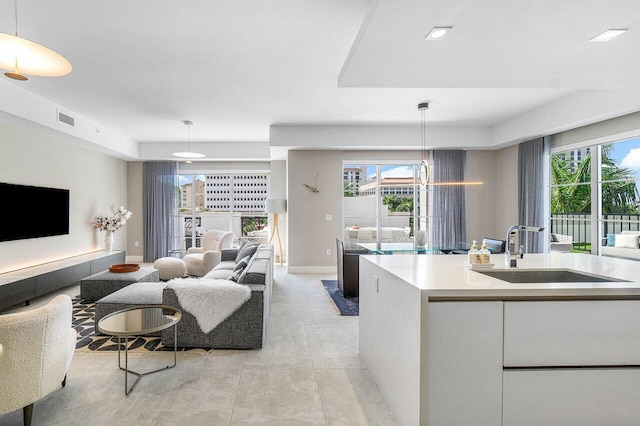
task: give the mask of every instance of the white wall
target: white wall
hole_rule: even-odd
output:
[[[280,160],[271,162],[271,167],[270,180],[268,190],[268,198],[279,199],[287,199],[287,184],[286,161]],[[287,230],[288,224],[288,205],[287,212],[279,215],[278,235],[273,235],[273,238],[271,242],[274,246],[275,251],[274,253],[276,261],[282,260],[282,262],[287,261],[287,242],[288,234]],[[269,215],[269,229],[275,232],[273,215]],[[282,253],[280,250],[280,244],[278,244],[278,236],[279,236],[282,247]]]
[[[104,234],[92,227],[91,222],[96,216],[109,214],[111,204],[127,206],[127,171],[126,162],[13,124],[0,121],[0,182],[70,189],[70,235],[4,242],[0,242],[0,272],[4,272],[102,249],[104,245]],[[15,226],[29,226],[20,222],[20,208],[3,199],[4,212]],[[115,249],[126,249],[127,226],[116,233]],[[41,219],[46,221],[46,208]],[[133,211],[134,215],[141,215],[142,211]]]

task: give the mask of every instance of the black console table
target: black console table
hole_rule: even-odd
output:
[[[94,274],[108,269],[111,264],[125,263],[125,251],[116,251],[110,252],[99,251],[90,253],[8,272],[0,274],[0,311],[18,303],[28,302],[33,298],[40,296],[81,281],[82,279]]]

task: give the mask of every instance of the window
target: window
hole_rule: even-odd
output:
[[[638,190],[640,163],[640,138],[626,140],[578,148],[573,150],[553,153],[551,159],[551,233],[573,236],[574,251],[597,253],[599,244],[593,245],[594,240],[600,242],[608,234],[619,233],[624,230],[640,230],[640,218],[639,214],[640,196]]]
[[[267,224],[267,216],[264,211],[265,201],[267,197],[267,174],[243,173],[213,173],[200,175],[180,174],[180,201],[179,212],[181,227],[180,246],[184,249],[194,246],[199,246],[199,238],[203,232],[210,229],[227,230],[234,232],[235,236],[240,238],[247,237],[251,232],[263,230]]]
[[[414,229],[427,230],[428,220],[427,190],[417,184],[417,173],[418,165],[412,164],[344,164],[343,169],[343,206],[344,242],[412,242]]]

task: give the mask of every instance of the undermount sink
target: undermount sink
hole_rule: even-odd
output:
[[[525,270],[506,269],[502,270],[473,271],[511,283],[564,283],[587,282],[629,282],[625,280],[566,269],[535,269]]]

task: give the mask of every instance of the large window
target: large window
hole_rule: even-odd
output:
[[[638,184],[640,180],[640,137],[627,140],[583,147],[553,153],[551,157],[551,233],[572,236],[575,251],[598,253],[598,248],[606,235],[619,233],[624,230],[640,230],[640,217],[639,213],[640,197],[638,190]]]
[[[267,197],[268,175],[263,173],[212,173],[210,174],[181,174],[179,192],[180,204],[178,213],[181,225],[180,246],[184,249],[194,246],[200,246],[199,237],[207,230],[212,229],[233,231],[237,239],[246,239],[264,240],[268,233],[267,224],[267,216],[264,211],[265,201]]]
[[[426,187],[417,185],[418,164],[344,164],[343,169],[343,204],[344,242],[412,242],[415,230],[428,230],[428,200]]]

